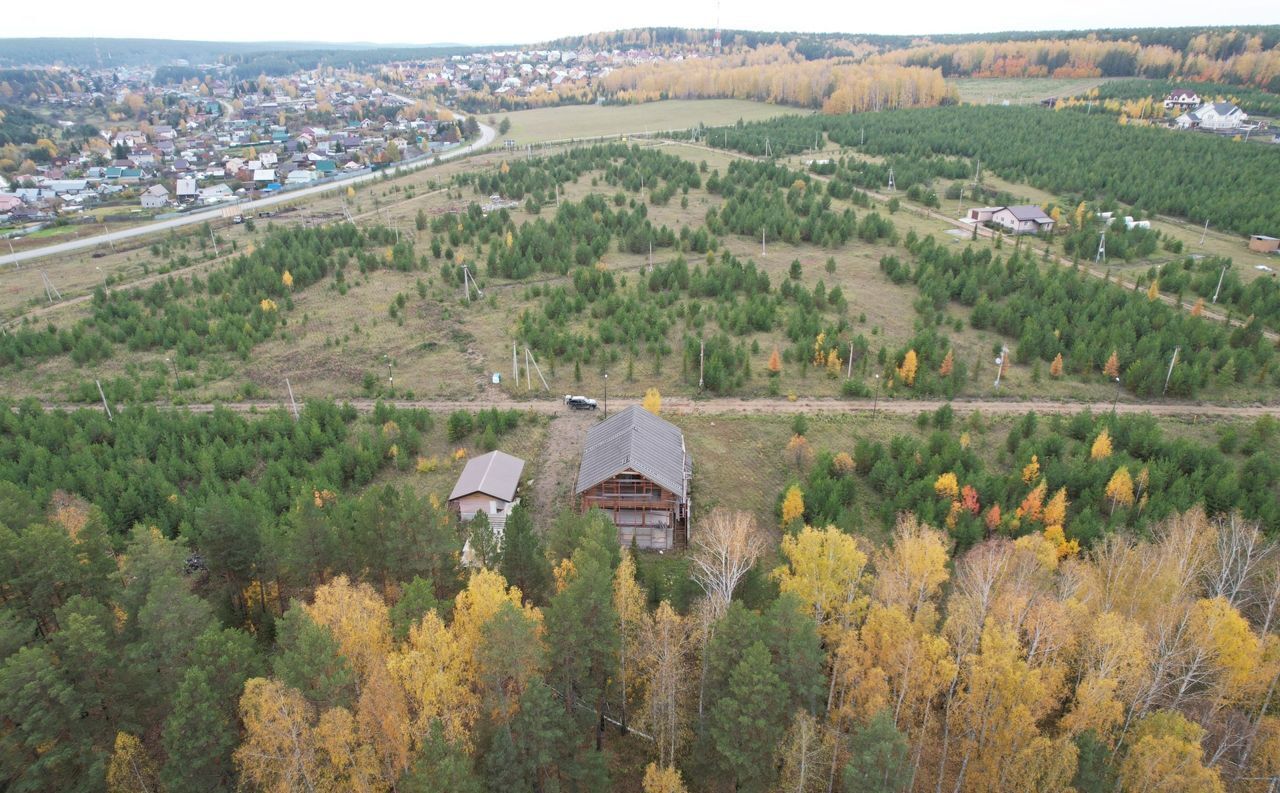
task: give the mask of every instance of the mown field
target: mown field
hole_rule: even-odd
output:
[[[569,106],[513,112],[495,118],[506,118],[511,124],[510,131],[501,137],[513,140],[518,144],[539,143],[547,141],[689,128],[701,124],[712,126],[735,123],[739,120],[752,121],[783,115],[805,114],[811,112],[789,107],[735,99],[711,99],[707,100],[669,100],[643,104],[615,106],[595,105]]]
[[[1108,78],[954,78],[949,81],[955,86],[962,102],[974,104],[1000,104],[1006,101],[1012,104],[1035,104],[1045,99],[1078,95],[1107,82]]]

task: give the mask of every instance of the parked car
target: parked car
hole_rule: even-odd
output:
[[[565,404],[572,410],[597,410],[597,401],[583,396],[573,395],[566,395],[564,398]]]

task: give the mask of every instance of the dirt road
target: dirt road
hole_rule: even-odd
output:
[[[958,413],[1021,414],[1031,411],[1046,414],[1072,414],[1088,409],[1098,412],[1112,411],[1112,402],[975,399],[944,400],[936,399],[796,399],[749,399],[725,397],[702,399],[663,396],[662,413],[672,415],[715,415],[861,413],[881,413],[912,416],[950,404]],[[1178,417],[1229,417],[1252,418],[1266,415],[1280,417],[1280,404],[1218,405],[1189,402],[1122,402],[1115,405],[1117,413]],[[441,413],[463,410],[471,411],[490,408],[528,410],[550,415],[569,414],[561,400],[553,399],[519,401],[495,396],[472,400],[391,400],[386,403],[402,409],[424,409]],[[206,413],[220,407],[239,413],[264,412],[287,407],[287,402],[261,401],[220,402],[177,406],[159,402],[156,407]],[[73,405],[47,402],[44,407],[49,410],[102,409],[100,404]],[[369,399],[347,400],[360,413],[371,413],[378,401]],[[639,403],[639,399],[611,399],[609,407],[616,410]]]

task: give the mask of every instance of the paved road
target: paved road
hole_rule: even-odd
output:
[[[1074,414],[1087,409],[1100,413],[1112,411],[1112,402],[977,399],[967,400],[854,399],[850,400],[822,399],[755,399],[725,398],[695,399],[663,396],[662,411],[668,415],[710,415],[880,413],[912,416],[950,404],[959,414],[980,411],[987,414],[1023,414],[1030,411],[1046,414]],[[1200,418],[1280,416],[1280,405],[1216,405],[1187,402],[1119,402],[1115,408],[1118,413],[1129,414],[1149,413],[1156,416]],[[483,397],[475,400],[391,400],[384,403],[403,409],[425,409],[440,413],[493,408],[527,410],[547,414],[568,412],[561,399],[548,399],[520,401],[502,397]],[[263,412],[286,407],[288,402],[256,401],[173,405],[157,403],[157,407],[205,413],[220,407],[239,413]],[[345,400],[362,413],[372,412],[378,401],[369,399]],[[47,403],[43,406],[50,410],[101,409],[101,405],[74,405]],[[615,410],[641,403],[639,399],[612,399],[609,406]]]
[[[15,264],[42,257],[96,247],[102,244],[151,234],[185,226],[223,218],[226,207],[233,206],[237,213],[249,214],[260,209],[340,189],[379,178],[384,175],[393,175],[472,153],[488,146],[496,137],[496,129],[480,123],[481,137],[472,143],[435,156],[393,166],[380,171],[280,193],[273,196],[235,204],[229,204],[215,208],[87,238],[59,243],[27,251],[0,256],[0,266]]]

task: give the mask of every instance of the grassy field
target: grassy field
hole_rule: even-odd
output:
[[[1105,82],[1109,78],[958,78],[950,81],[957,89],[961,102],[976,104],[998,104],[1006,101],[1011,104],[1032,104],[1048,98],[1077,95]]]
[[[511,122],[511,130],[502,137],[514,140],[518,144],[537,143],[554,140],[687,128],[702,123],[709,125],[733,124],[740,119],[746,121],[760,120],[786,114],[798,114],[810,112],[794,108],[735,99],[714,99],[710,100],[673,100],[626,106],[580,105],[513,112],[503,116]]]

